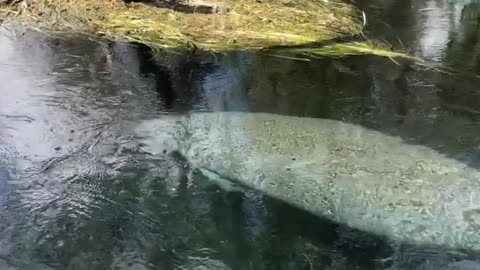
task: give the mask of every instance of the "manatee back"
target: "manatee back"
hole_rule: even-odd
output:
[[[158,153],[165,148],[165,143],[179,149],[192,166],[211,170],[226,177],[239,180],[243,183],[305,210],[357,228],[388,236],[393,239],[416,243],[433,244],[464,248],[480,249],[480,239],[476,226],[476,209],[480,209],[480,173],[457,161],[446,157],[427,147],[407,144],[399,138],[383,134],[363,127],[331,120],[287,116],[259,113],[222,113],[195,113],[174,121],[161,120],[154,128],[162,130],[156,136],[158,141],[148,146],[152,152]],[[475,213],[466,217],[463,213]]]
[[[203,166],[231,178],[238,179],[253,187],[306,210],[358,228],[389,236],[393,239],[424,244],[436,244],[454,247],[480,248],[476,220],[466,219],[464,214],[480,208],[480,173],[464,164],[441,154],[427,147],[408,144],[401,139],[359,126],[330,120],[287,116],[259,113],[207,113],[192,115],[189,121],[190,132],[193,142],[188,149],[188,155],[197,166]]]

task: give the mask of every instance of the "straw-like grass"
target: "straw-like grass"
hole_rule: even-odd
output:
[[[158,8],[142,4],[126,4],[121,0],[30,0],[30,4],[0,5],[0,19],[4,21],[22,22],[47,31],[59,31],[98,34],[113,40],[121,37],[133,42],[141,43],[157,49],[172,49],[193,48],[216,52],[242,49],[247,50],[260,50],[275,47],[286,47],[317,43],[342,37],[359,35],[363,27],[362,14],[351,4],[342,0],[226,0],[231,10],[226,14],[187,14],[168,9]],[[315,54],[315,48],[308,50],[303,48],[304,52]]]
[[[333,39],[341,36],[358,34],[362,29],[359,12],[351,5],[337,0],[259,0],[232,0],[230,4],[231,12],[224,14],[188,14],[141,4],[126,4],[119,0],[33,0],[24,10],[21,4],[16,6],[19,13],[12,12],[12,7],[2,6],[4,20],[21,19],[25,22],[33,23],[50,30],[58,30],[102,33],[110,37],[122,36],[128,39],[164,48],[185,47],[195,44],[198,48],[216,51],[235,48],[250,49],[258,49],[274,46],[290,46]],[[9,16],[4,16],[9,12]]]
[[[108,34],[113,28],[115,33],[122,33],[132,40],[160,44],[169,47],[181,45],[192,44],[202,49],[221,51],[233,49],[261,49],[273,46],[287,46],[298,45],[333,39],[341,36],[358,34],[361,30],[361,23],[356,20],[356,13],[353,7],[344,3],[340,3],[335,0],[329,2],[305,0],[291,0],[289,5],[279,4],[280,0],[262,0],[261,4],[253,0],[235,0],[232,4],[232,12],[228,14],[181,14],[166,10],[160,11],[144,6],[139,5],[121,13],[112,13],[104,26]],[[140,18],[137,14],[143,14]]]
[[[360,55],[376,55],[391,58],[403,58],[412,60],[416,62],[421,62],[422,60],[416,57],[408,55],[408,52],[396,51],[390,50],[388,45],[377,42],[367,41],[362,42],[354,41],[353,42],[337,43],[326,44],[322,46],[315,47],[295,48],[290,48],[278,51],[285,55],[292,55],[297,54],[306,56],[310,58],[337,57]]]

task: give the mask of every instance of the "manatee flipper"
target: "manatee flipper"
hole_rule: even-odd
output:
[[[187,179],[188,186],[196,182],[197,177],[202,177],[207,180],[209,185],[214,185],[218,187],[228,193],[235,192],[244,193],[245,189],[237,183],[231,179],[229,179],[213,171],[203,168],[196,168],[192,167],[187,158],[180,152],[175,150],[168,153],[169,158],[171,158],[175,163],[178,166],[182,169]]]
[[[198,168],[197,170],[201,175],[207,179],[209,183],[217,186],[223,190],[229,193],[232,192],[238,192],[243,193],[247,190],[245,188],[237,183],[233,180],[223,176],[213,171],[203,168]]]
[[[198,168],[192,167],[187,158],[180,151],[174,150],[167,154],[169,159],[171,159],[174,163],[181,171],[181,175],[185,176],[185,178],[188,187],[195,183],[197,178],[203,176],[204,180],[208,180],[208,185],[214,185],[225,191],[229,193],[234,192],[239,192],[243,193],[244,189],[237,184],[231,180],[226,178],[215,172],[207,169],[202,168]]]

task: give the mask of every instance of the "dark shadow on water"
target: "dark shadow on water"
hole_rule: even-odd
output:
[[[185,112],[190,110],[200,102],[201,94],[201,84],[204,77],[216,68],[214,64],[210,61],[204,60],[213,57],[209,54],[202,55],[203,52],[199,52],[200,56],[193,54],[185,54],[173,51],[157,54],[148,47],[141,44],[132,44],[138,56],[139,64],[139,73],[144,76],[153,76],[155,83],[155,88],[159,98],[163,104],[162,109],[168,111]]]
[[[174,88],[170,72],[166,67],[157,64],[157,63],[151,49],[144,45],[137,44],[136,46],[138,54],[138,58],[140,62],[139,73],[145,75],[153,75],[155,79],[155,86],[156,90],[159,95],[160,99],[162,99],[166,110],[170,110],[173,108],[178,97],[174,90]]]

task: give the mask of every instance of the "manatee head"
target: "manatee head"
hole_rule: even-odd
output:
[[[140,143],[140,150],[141,152],[155,156],[169,154],[178,150],[180,146],[178,138],[179,127],[181,127],[181,117],[173,115],[165,115],[158,118],[142,121],[134,130],[135,135]]]

